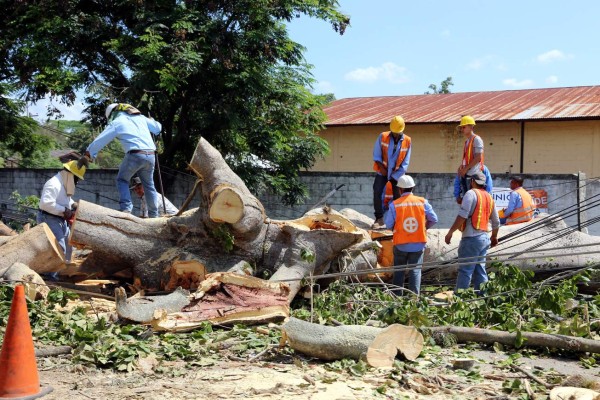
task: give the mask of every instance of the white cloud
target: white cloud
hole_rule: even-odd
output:
[[[558,77],[554,75],[553,75],[546,77],[546,83],[553,84],[557,83],[558,81]]]
[[[537,56],[536,59],[538,62],[546,64],[552,62],[556,61],[560,61],[572,58],[574,57],[571,55],[566,54],[559,50],[555,49],[554,49],[544,53],[543,53]]]
[[[509,79],[504,79],[502,82],[504,85],[516,88],[531,87],[534,83],[533,81],[529,79],[521,80],[520,81],[514,78],[507,78]]]
[[[407,69],[391,62],[387,62],[377,67],[358,68],[345,74],[344,78],[347,80],[366,83],[373,83],[377,81],[385,81],[396,84],[406,83],[410,80],[407,76]]]
[[[466,65],[467,70],[479,70],[489,66],[496,69],[501,70],[506,70],[507,68],[506,66],[498,56],[494,55],[487,55],[482,57],[474,59]]]

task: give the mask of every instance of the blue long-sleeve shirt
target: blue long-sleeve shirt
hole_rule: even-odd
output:
[[[512,214],[514,210],[519,208],[522,207],[522,199],[520,195],[514,190],[510,192],[508,205],[504,212],[504,217],[508,217]]]
[[[125,152],[132,150],[157,150],[151,135],[151,134],[158,135],[162,128],[160,123],[141,114],[130,115],[125,112],[119,112],[115,118],[86,149],[94,159],[99,151],[116,138],[120,141]]]
[[[426,220],[426,229],[428,229],[437,223],[438,219],[437,215],[427,200],[425,198],[424,207],[425,214]],[[421,243],[413,243],[401,244],[394,246],[399,250],[405,252],[415,252],[422,251],[426,246],[426,241]],[[384,221],[388,229],[393,229],[396,219],[396,211],[394,206],[390,202],[390,206],[388,210],[384,215]],[[400,196],[403,197],[413,193],[411,192],[405,192]]]
[[[486,191],[491,194],[493,190],[493,180],[490,172],[488,168],[484,164],[484,167],[483,172],[486,177]],[[460,187],[460,178],[458,175],[455,177],[454,184],[454,196],[457,200],[460,195],[461,190]]]
[[[402,142],[404,139],[404,133],[400,137],[396,146],[396,150],[394,152],[394,138],[390,137],[390,144],[388,147],[388,163],[387,167],[388,169],[387,178],[397,180],[406,173],[410,161],[411,151],[411,146],[407,149],[405,158],[399,166],[398,170],[394,171],[397,160],[401,152]],[[381,147],[382,134],[380,134],[374,146],[373,153],[373,160],[377,162],[383,162],[383,157]]]

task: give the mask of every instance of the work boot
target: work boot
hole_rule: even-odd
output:
[[[382,229],[386,228],[383,218],[377,218],[371,227],[371,229],[375,230]]]

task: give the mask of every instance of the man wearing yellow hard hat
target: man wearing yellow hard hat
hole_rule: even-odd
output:
[[[465,138],[465,142],[461,164],[457,171],[461,186],[461,190],[459,198],[457,200],[459,204],[466,192],[470,190],[469,183],[467,178],[473,176],[478,172],[484,172],[484,145],[483,140],[479,136],[475,134],[474,129],[476,123],[473,117],[468,115],[466,115],[461,118],[458,128]]]
[[[40,224],[45,222],[52,231],[65,255],[65,263],[71,263],[72,247],[68,243],[68,237],[70,232],[69,221],[72,217],[77,207],[77,203],[72,198],[75,192],[75,188],[79,180],[83,180],[86,170],[86,161],[83,157],[79,162],[74,160],[63,164],[64,168],[45,183],[42,189],[37,217],[37,223]],[[49,278],[56,279],[58,274],[54,273]]]
[[[393,196],[394,200],[400,197],[401,192],[397,185],[398,179],[406,173],[410,161],[411,147],[411,138],[404,134],[405,124],[403,117],[399,115],[393,117],[390,123],[390,130],[381,133],[378,137],[374,145],[373,156],[374,163],[373,168],[376,174],[373,186],[373,197],[375,221],[371,228],[374,229],[381,229],[385,228],[383,204],[383,193],[388,182],[392,182]]]

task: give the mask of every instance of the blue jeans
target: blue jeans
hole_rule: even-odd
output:
[[[35,220],[39,223],[37,224],[46,223],[54,235],[65,256],[65,262],[67,263],[71,262],[72,250],[72,246],[68,244],[68,238],[70,233],[70,229],[67,222],[64,218],[52,215],[45,214],[39,209]],[[58,280],[58,272],[47,273],[51,279]]]
[[[117,178],[117,186],[120,197],[119,203],[121,211],[131,212],[133,208],[133,204],[131,199],[130,186],[130,182],[133,176],[137,174],[141,181],[144,189],[148,207],[148,214],[150,218],[155,218],[159,216],[157,205],[157,200],[158,196],[155,187],[153,177],[155,162],[155,155],[149,155],[137,153],[127,153],[120,166]]]
[[[378,219],[384,217],[383,202],[383,194],[385,190],[385,187],[388,181],[387,177],[376,173],[375,179],[373,185],[373,199],[375,219]],[[394,200],[400,197],[401,193],[400,188],[397,187],[397,181],[393,179],[388,180],[392,183],[393,193],[393,198]]]
[[[396,247],[393,248],[394,260],[394,266],[413,264],[408,271],[408,281],[409,279],[408,289],[417,294],[417,296],[420,292],[421,276],[421,266],[423,262],[423,257],[424,251],[412,252],[399,251]],[[403,288],[405,279],[405,270],[394,271],[393,282],[394,285]],[[402,290],[397,289],[393,292],[398,295],[404,294]],[[419,268],[414,268],[414,264],[419,265]]]
[[[467,289],[470,285],[472,279],[475,291],[479,291],[481,284],[488,281],[485,265],[487,252],[490,246],[490,238],[487,234],[470,237],[463,237],[460,242],[458,250],[459,263],[465,258],[474,257],[479,257],[464,261],[468,264],[459,265],[456,286],[456,290],[461,289]]]

